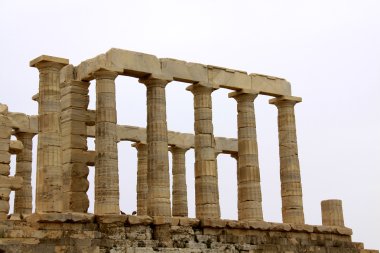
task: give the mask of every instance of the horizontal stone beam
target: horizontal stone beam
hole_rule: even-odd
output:
[[[128,141],[146,143],[146,128],[137,127],[133,126],[119,125],[117,129],[118,133],[118,139],[121,141]],[[181,133],[172,131],[168,131],[168,143],[169,145],[187,149],[194,148],[194,135],[187,133]],[[238,151],[237,144],[237,140],[232,138],[215,137],[216,145],[216,151],[219,153],[233,154]],[[95,126],[87,126],[87,135],[90,137],[95,137]]]
[[[30,116],[25,114],[19,113],[9,113],[7,115],[11,122],[12,126],[16,131],[21,132],[31,133],[38,134],[38,116]],[[128,141],[146,143],[146,129],[144,128],[132,126],[120,125],[118,127],[118,137],[120,141]],[[194,148],[194,134],[176,132],[172,131],[168,131],[168,141],[169,145],[171,145],[183,148]],[[216,151],[219,153],[233,154],[237,152],[237,140],[232,138],[215,137],[216,145]],[[86,119],[88,127],[87,128],[87,137],[95,137],[95,130],[94,126],[95,120],[95,111],[91,110],[88,110],[87,115],[84,116]]]
[[[100,69],[106,69],[111,70],[123,75],[139,78],[149,75],[157,75],[165,76],[177,81],[189,83],[199,83],[206,86],[227,88],[232,90],[249,89],[254,90],[262,94],[276,96],[291,95],[291,84],[284,79],[265,75],[255,74],[249,74],[244,71],[236,70],[215,66],[188,62],[167,58],[160,59],[153,55],[113,48],[105,53],[88,60],[84,61],[74,68],[71,64],[63,68],[61,72],[61,82],[65,82],[66,79],[70,79],[76,76],[76,80],[81,81],[89,81],[94,79],[93,74]],[[75,75],[71,72],[75,71]]]
[[[21,113],[16,113],[10,112],[6,115],[10,121],[11,125],[12,128],[19,132],[32,133],[37,134],[38,132],[38,116],[35,115],[31,116]]]

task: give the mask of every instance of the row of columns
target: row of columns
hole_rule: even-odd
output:
[[[39,111],[39,131],[36,211],[44,212],[60,212],[64,210],[63,199],[62,150],[60,120],[61,107],[60,102],[61,96],[60,92],[59,71],[66,63],[61,60],[43,60],[32,64],[40,70]],[[139,164],[147,169],[138,172],[141,180],[146,172],[147,181],[141,183],[148,186],[145,192],[138,186],[138,196],[146,200],[146,207],[138,203],[138,211],[153,216],[171,216],[170,189],[169,176],[165,86],[170,82],[170,77],[152,76],[138,80],[147,86],[147,135],[146,160],[139,158]],[[104,69],[93,73],[96,80],[96,124],[95,138],[96,142],[95,199],[95,214],[119,214],[119,193],[116,104],[115,95],[115,79],[118,73]],[[218,179],[212,119],[212,102],[211,95],[214,89],[203,84],[194,84],[187,88],[194,94],[195,172],[196,216],[200,218],[220,218]],[[253,102],[257,95],[253,92],[241,92],[229,94],[237,101],[238,123],[238,209],[240,220],[263,220],[262,203],[255,120]],[[302,203],[302,195],[294,115],[294,106],[298,101],[287,98],[276,98],[270,101],[278,107],[279,113],[278,119],[279,131],[281,187],[283,221],[293,223],[304,223]],[[186,215],[187,211],[184,207],[186,200],[183,196],[184,189],[173,190],[173,197],[179,195],[178,199],[173,200],[173,205],[178,205],[174,214]],[[183,156],[177,149],[173,154],[174,164],[179,169],[174,171],[176,178],[183,178]],[[178,185],[183,185],[180,179]]]

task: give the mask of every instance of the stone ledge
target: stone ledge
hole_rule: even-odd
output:
[[[93,214],[83,213],[35,213],[30,215],[29,215],[24,219],[29,223],[93,223],[94,221],[95,216]]]
[[[149,225],[153,223],[153,221],[152,217],[145,215],[135,216],[137,215],[127,215],[128,218],[127,221],[129,225]]]
[[[159,225],[170,224],[173,226],[200,227],[200,228],[233,229],[238,229],[249,230],[249,229],[265,231],[292,232],[321,233],[319,234],[335,234],[348,236],[352,236],[352,229],[345,227],[298,224],[276,223],[261,221],[242,221],[218,219],[200,219],[184,217],[164,217],[160,216],[152,217],[145,215],[141,216],[112,214],[106,215],[99,215],[80,213],[35,213],[25,217],[25,220],[29,223],[94,223],[94,222],[106,224],[116,223],[130,225]]]
[[[128,217],[127,215],[113,214],[107,214],[103,215],[96,215],[95,218],[96,222],[106,224],[117,223],[121,223],[123,224],[127,222]]]

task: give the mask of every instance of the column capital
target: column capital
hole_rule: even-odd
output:
[[[45,55],[42,55],[30,61],[29,65],[31,66],[29,67],[35,67],[40,70],[48,68],[54,68],[58,70],[69,64],[69,60],[64,58],[57,57]]]
[[[282,97],[277,97],[269,100],[269,104],[272,104],[278,106],[276,107],[283,106],[293,106],[298,103],[303,101],[301,97],[291,96],[280,96]]]
[[[208,93],[212,93],[214,91],[218,89],[218,87],[212,85],[207,83],[194,83],[186,88],[186,90],[191,92],[195,95],[196,94]]]
[[[243,89],[237,91],[229,93],[228,96],[229,98],[233,98],[238,102],[253,102],[255,99],[259,94],[259,92],[255,90]]]
[[[171,146],[169,146],[168,150],[173,153],[176,152],[181,152],[185,153],[191,148],[187,147],[173,146],[175,145]]]
[[[136,142],[132,144],[131,143],[131,147],[133,147],[137,149],[138,151],[141,147],[142,148],[146,147],[147,149],[147,143],[140,142]]]
[[[36,134],[37,133],[25,132],[17,131],[16,129],[15,134],[15,135],[17,138],[21,138],[19,137],[24,138],[22,137],[26,138],[30,138],[32,139]]]
[[[119,74],[115,71],[110,70],[106,69],[99,69],[93,73],[94,78],[97,80],[102,79],[106,79],[115,80],[118,75]]]
[[[231,153],[230,156],[235,159],[238,160],[238,152],[234,152],[236,153]]]
[[[139,82],[146,85],[154,85],[164,87],[170,82],[173,81],[173,78],[165,75],[155,74],[150,74],[149,76],[143,77],[139,79]]]

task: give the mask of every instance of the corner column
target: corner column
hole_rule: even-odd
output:
[[[137,215],[147,215],[147,202],[148,184],[147,179],[148,163],[148,159],[147,144],[139,143],[134,143],[136,144],[131,145],[137,149],[138,164],[137,171],[137,183],[136,187],[137,195]]]
[[[185,154],[188,149],[182,148],[175,146],[169,147],[172,154],[172,175],[173,179],[172,186],[172,215],[174,216],[187,217],[188,215],[187,190],[186,177],[186,171],[185,160],[186,162]]]
[[[63,212],[63,186],[62,159],[61,140],[60,117],[61,108],[60,105],[60,70],[70,62],[66,59],[48,56],[40,56],[30,62],[30,66],[38,68],[39,72],[39,93],[38,100],[39,106],[38,119],[39,123],[38,134],[37,174],[36,181],[36,212]]]
[[[117,73],[109,70],[100,70],[94,73],[94,77],[96,78],[96,113],[95,136],[95,148],[96,152],[95,167],[95,214],[120,214],[119,203],[119,183],[118,168],[117,127],[116,126],[117,118],[115,92],[115,80],[117,76]]]
[[[168,140],[166,114],[166,100],[165,87],[170,82],[169,78],[161,77],[150,75],[151,76],[139,80],[139,82],[145,84],[147,88],[147,134],[148,156],[148,171],[147,175],[148,185],[148,192],[147,213],[151,216],[162,216],[171,217],[170,188],[169,166],[168,157]]]
[[[301,181],[296,132],[296,126],[294,108],[295,104],[302,101],[302,99],[298,97],[292,97],[285,96],[272,99],[268,102],[277,106],[278,110],[278,121],[279,141],[280,163],[281,197],[282,195],[282,215],[284,223],[289,223],[304,224],[304,218]]]
[[[187,90],[191,91],[194,95],[194,110],[195,120],[194,124],[195,138],[195,182],[196,216],[198,218],[220,218],[220,208],[219,201],[218,180],[216,158],[215,141],[213,133],[212,114],[212,101],[211,94],[215,88],[203,86],[199,84],[195,84],[188,87]]]
[[[16,176],[23,178],[22,188],[15,191],[14,209],[14,213],[23,214],[28,214],[32,213],[32,187],[31,183],[32,163],[32,156],[33,142],[32,140],[35,134],[29,133],[17,132],[16,135],[17,139],[22,142],[23,146],[22,150],[16,157]]]
[[[254,101],[258,94],[250,93],[241,91],[228,94],[237,101],[238,140],[238,167],[237,171],[238,187],[238,216],[239,220],[248,221],[263,221],[261,185],[260,184],[260,174],[258,156],[258,151],[254,105]]]

